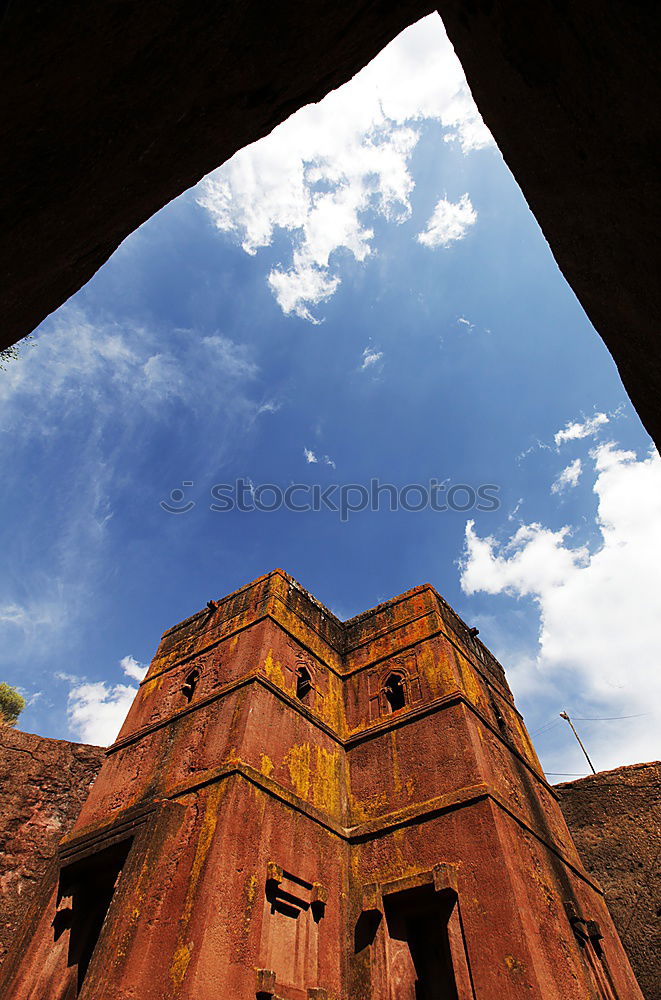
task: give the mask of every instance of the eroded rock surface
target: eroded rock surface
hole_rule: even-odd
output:
[[[424,0],[353,0],[264,3],[257,0],[227,0],[223,4],[199,0],[143,0],[139,3],[97,0],[93,3],[24,1],[7,5],[0,35],[0,62],[3,68],[3,97],[0,119],[2,185],[0,189],[0,272],[4,303],[0,348],[29,333],[44,317],[80,288],[131,232],[156,211],[245,146],[263,136],[305,104],[317,101],[352,77],[404,28],[435,8]]]
[[[556,786],[562,809],[586,868],[595,875],[605,892],[609,908],[646,1000],[661,1000],[661,821],[661,761],[627,766]]]
[[[32,899],[39,882],[56,851],[59,841],[72,826],[100,768],[105,752],[103,748],[50,739],[22,732],[0,725],[0,963],[4,959],[17,927]]]

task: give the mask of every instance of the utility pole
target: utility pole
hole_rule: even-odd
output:
[[[567,712],[562,710],[560,717],[566,720],[569,724],[588,762],[593,774],[597,773],[581,740]]]

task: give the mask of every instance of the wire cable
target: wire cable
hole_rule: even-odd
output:
[[[593,718],[589,718],[573,717],[576,721],[616,721],[628,719],[632,719],[644,717],[649,715],[651,713],[640,713],[642,714],[619,717]]]

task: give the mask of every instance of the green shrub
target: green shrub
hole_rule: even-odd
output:
[[[10,726],[14,725],[25,706],[25,699],[16,689],[5,682],[0,682],[0,722]]]

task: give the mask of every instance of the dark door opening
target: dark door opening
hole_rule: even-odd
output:
[[[127,839],[92,856],[73,863],[61,872],[59,898],[71,897],[71,906],[68,912],[69,937],[68,966],[76,968],[75,995],[80,993],[90,962],[96,946],[122,870],[131,847],[132,839]],[[65,912],[60,909],[58,916]]]
[[[456,898],[450,893],[435,893],[430,885],[396,894],[387,898],[385,903],[389,942],[389,977],[392,996],[415,1000],[458,1000],[458,996],[448,932],[448,923]]]

